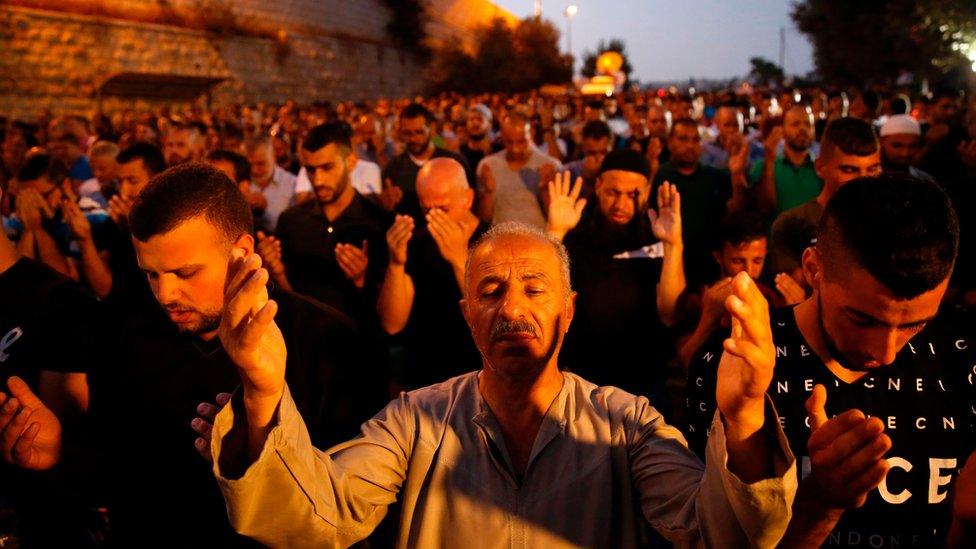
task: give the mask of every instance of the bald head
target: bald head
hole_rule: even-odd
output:
[[[446,192],[461,193],[469,189],[465,171],[462,165],[452,158],[441,157],[431,159],[423,165],[417,176],[416,185],[418,195]]]
[[[470,210],[473,204],[474,192],[469,186],[464,168],[460,163],[451,158],[438,157],[430,160],[424,164],[418,174],[416,182],[416,190],[421,207],[426,211],[437,209],[444,212],[455,221],[461,221],[466,217],[471,215]]]

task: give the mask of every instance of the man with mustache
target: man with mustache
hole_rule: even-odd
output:
[[[361,436],[323,452],[314,449],[296,412],[285,376],[286,345],[272,320],[275,307],[263,291],[264,268],[238,261],[231,270],[220,336],[241,374],[243,388],[217,416],[212,441],[215,472],[236,529],[270,546],[348,546],[367,536],[383,518],[389,505],[400,498],[403,511],[398,525],[399,547],[639,547],[647,538],[649,526],[680,545],[770,546],[779,540],[793,493],[794,465],[765,396],[775,352],[769,337],[767,305],[746,274],[737,278],[728,306],[740,329],[726,344],[723,382],[717,390],[718,407],[707,472],[648,401],[612,387],[598,387],[557,367],[562,340],[573,319],[575,296],[570,284],[568,255],[559,240],[523,223],[496,225],[472,246],[467,260],[462,310],[482,358],[482,369],[402,395],[362,426]]]
[[[972,324],[933,323],[952,273],[959,240],[958,223],[947,196],[933,183],[901,176],[886,175],[851,180],[833,194],[820,220],[816,243],[803,252],[802,273],[813,290],[812,296],[795,307],[777,310],[772,317],[772,336],[778,353],[770,394],[780,414],[780,421],[801,463],[802,481],[785,547],[813,547],[821,544],[886,547],[901,546],[934,547],[943,545],[952,515],[948,493],[956,472],[976,446],[970,422],[976,395],[973,384]],[[689,441],[701,453],[714,404],[713,387],[722,370],[716,370],[722,334],[695,354],[688,374]]]

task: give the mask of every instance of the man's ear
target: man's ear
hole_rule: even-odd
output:
[[[822,256],[820,250],[812,246],[805,249],[801,262],[801,266],[804,279],[809,287],[819,292],[823,276]]]
[[[566,321],[563,327],[563,334],[568,333],[575,314],[575,309],[577,296],[577,292],[572,291],[566,304],[565,311],[565,315]]]
[[[473,189],[469,188],[465,190],[464,197],[464,205],[467,210],[472,210],[475,194]]]
[[[459,302],[462,314],[470,330],[474,328],[471,322],[469,309],[468,302],[466,298],[461,298]]]
[[[354,170],[358,161],[358,158],[355,152],[351,150],[349,154],[346,156],[345,160],[346,170],[350,173]]]
[[[233,248],[241,249],[244,253],[243,257],[249,257],[254,251],[254,247],[255,243],[254,238],[250,233],[245,233],[237,238],[232,245]]]

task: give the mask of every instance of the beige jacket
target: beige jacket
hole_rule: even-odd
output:
[[[402,503],[398,547],[529,548],[596,547],[619,548],[640,547],[648,524],[679,546],[734,547],[773,547],[785,531],[797,483],[794,459],[777,421],[767,421],[775,477],[747,485],[727,470],[724,431],[717,415],[709,441],[707,468],[688,450],[684,438],[644,399],[611,387],[598,387],[569,372],[564,374],[564,386],[552,404],[538,434],[524,478],[516,480],[498,423],[480,394],[476,371],[442,383],[401,395],[362,427],[361,436],[323,452],[314,448],[287,389],[278,411],[277,422],[260,456],[238,479],[224,478],[220,469],[243,463],[244,455],[221,445],[233,426],[243,427],[239,404],[225,407],[216,420],[213,438],[214,472],[226,500],[230,521],[238,531],[273,547],[344,547],[366,537],[384,517],[387,506],[399,498]],[[776,417],[770,402],[766,417]]]

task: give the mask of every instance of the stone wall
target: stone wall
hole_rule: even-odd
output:
[[[381,0],[234,0],[122,0],[108,1],[0,0],[0,116],[33,118],[41,108],[60,113],[92,114],[100,103],[105,107],[138,103],[137,99],[100,98],[99,87],[110,77],[123,72],[221,78],[226,80],[213,90],[213,99],[221,102],[296,101],[302,102],[412,95],[423,90],[422,69],[408,53],[392,45],[384,28],[392,15]],[[513,16],[486,0],[429,0],[430,23],[427,30],[434,44],[446,40],[471,40],[471,29],[497,15],[511,20]],[[202,24],[181,24],[178,14],[198,10],[202,4],[210,7]],[[235,27],[231,33],[218,27],[222,25]]]

